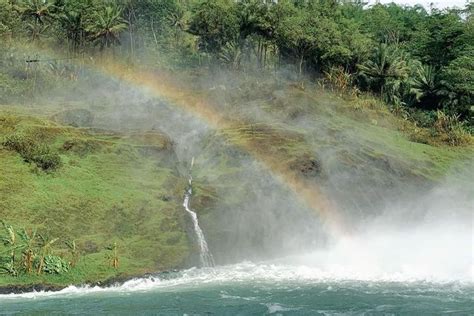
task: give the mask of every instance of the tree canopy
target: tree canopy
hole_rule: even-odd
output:
[[[458,116],[473,126],[474,34],[473,4],[461,9],[440,9],[392,4],[368,5],[362,1],[314,0],[123,0],[0,0],[0,37],[5,40],[24,38],[37,42],[66,43],[70,51],[102,50],[117,47],[133,56],[137,51],[174,56],[171,60],[193,64],[226,67],[236,70],[257,69],[276,69],[284,65],[293,65],[296,73],[320,77],[334,69],[343,70],[357,89],[379,95],[389,104],[427,111],[443,110]]]

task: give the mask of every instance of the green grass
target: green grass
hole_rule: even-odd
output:
[[[174,154],[165,137],[159,134],[149,135],[102,134],[82,129],[61,126],[44,118],[19,115],[0,111],[0,139],[18,130],[27,128],[37,135],[43,135],[42,140],[61,156],[61,165],[56,171],[46,172],[27,162],[16,152],[0,146],[0,218],[16,228],[38,229],[40,233],[65,240],[75,240],[82,254],[77,266],[69,273],[59,276],[32,275],[15,278],[0,275],[0,285],[37,283],[60,284],[81,283],[85,281],[95,282],[119,275],[135,275],[179,267],[184,264],[190,250],[185,229],[181,204],[182,182],[173,166],[162,161],[159,155],[151,155],[141,149],[145,146],[166,157]],[[113,269],[106,258],[105,247],[117,241],[120,264],[117,270]],[[53,252],[68,257],[67,249],[64,243],[58,243]]]

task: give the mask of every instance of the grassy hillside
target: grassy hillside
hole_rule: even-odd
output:
[[[168,138],[157,132],[144,133],[136,131],[117,133],[61,125],[47,117],[28,115],[17,110],[6,110],[4,106],[0,110],[0,137],[4,145],[0,149],[0,209],[1,219],[16,228],[37,229],[39,233],[50,238],[59,238],[51,251],[72,261],[70,252],[64,242],[74,240],[81,255],[75,267],[70,272],[60,276],[32,275],[19,278],[0,276],[0,284],[23,283],[77,283],[85,281],[98,281],[118,275],[136,275],[148,272],[173,268],[182,266],[188,255],[189,244],[186,236],[181,202],[183,183],[173,162],[174,156],[173,146]],[[53,170],[43,170],[33,161],[27,162],[21,154],[6,145],[5,139],[11,139],[13,134],[31,143],[49,147],[50,152],[59,154],[61,164]],[[114,269],[107,258],[108,251],[106,247],[117,243],[119,264],[118,269]]]
[[[188,149],[196,158],[192,207],[196,210],[212,251],[218,263],[267,258],[285,251],[299,251],[307,246],[303,241],[324,243],[324,217],[321,212],[326,200],[334,202],[339,217],[355,228],[364,217],[379,213],[383,206],[397,200],[409,199],[441,182],[446,174],[455,172],[457,180],[469,183],[470,179],[463,171],[473,153],[473,146],[450,146],[444,140],[444,132],[417,127],[413,122],[391,112],[384,103],[367,96],[354,96],[308,84],[304,88],[270,74],[241,76],[224,73],[213,78],[207,73],[147,74],[144,87],[151,91],[136,89],[129,77],[143,75],[142,69],[123,73],[123,80],[111,80],[93,72],[85,72],[84,79],[65,82],[60,92],[53,90],[34,102],[23,100],[24,106],[0,106],[0,218],[18,230],[37,231],[48,240],[59,238],[50,251],[72,262],[75,258],[65,243],[74,240],[80,255],[78,262],[69,272],[60,275],[32,273],[18,277],[0,275],[0,284],[64,284],[90,282],[181,267],[193,261],[193,235],[181,204],[186,180],[178,170],[181,166],[176,153],[178,147]],[[109,248],[117,244],[118,268],[112,267],[113,251]],[[221,122],[212,129],[208,118]],[[1,250],[4,257],[9,249],[5,247]],[[154,90],[154,80],[160,89]]]

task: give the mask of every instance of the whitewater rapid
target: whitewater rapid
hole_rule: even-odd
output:
[[[333,269],[325,270],[320,268],[302,265],[289,265],[269,263],[262,263],[242,262],[242,263],[211,268],[193,268],[177,272],[163,274],[152,277],[132,279],[122,284],[108,287],[90,286],[70,286],[62,290],[54,292],[33,292],[18,294],[12,294],[0,295],[0,300],[21,299],[35,299],[60,297],[64,298],[102,293],[131,293],[148,292],[156,290],[182,290],[188,288],[201,288],[199,287],[239,284],[261,284],[271,286],[290,283],[294,285],[323,284],[329,284],[351,282],[361,282],[365,284],[390,283],[415,284],[419,283],[436,285],[451,284],[457,284],[460,288],[467,287],[474,287],[472,280],[466,279],[434,279],[416,278],[412,275],[405,275],[401,273],[390,275],[374,275],[370,278],[365,275],[358,275],[349,270],[343,271],[339,266]]]

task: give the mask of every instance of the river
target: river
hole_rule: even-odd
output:
[[[107,288],[91,287],[70,287],[58,292],[44,292],[4,295],[0,296],[1,315],[60,315],[64,314],[119,315],[343,315],[390,315],[403,314],[430,315],[444,313],[463,315],[474,314],[474,284],[470,281],[441,281],[418,280],[400,275],[377,277],[373,279],[348,279],[334,271],[326,271],[305,266],[289,266],[280,264],[243,262],[239,264],[201,269],[194,268],[182,271],[163,274],[148,278],[131,280],[123,284]]]

